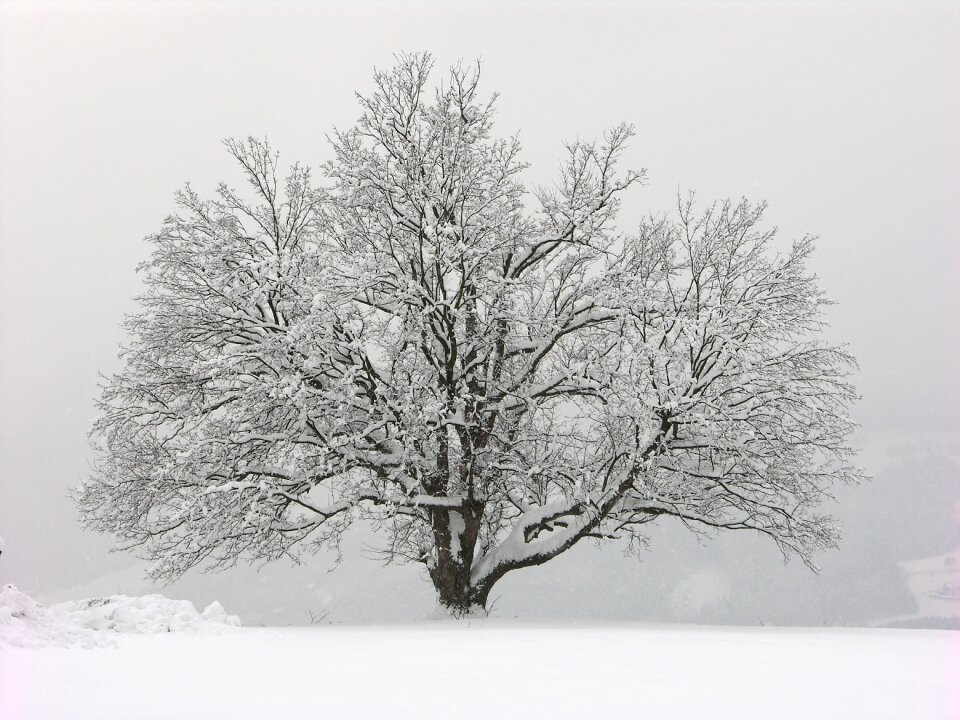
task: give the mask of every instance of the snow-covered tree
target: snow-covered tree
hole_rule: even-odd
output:
[[[676,217],[649,218],[632,236],[613,227],[623,191],[644,177],[616,167],[632,129],[617,126],[599,142],[569,144],[556,186],[526,194],[518,140],[492,136],[493,104],[477,94],[478,69],[455,66],[439,88],[429,86],[430,56],[403,56],[392,70],[378,73],[355,127],[332,133],[333,154],[316,186],[308,169],[295,165],[281,181],[276,155],[264,141],[226,142],[250,186],[245,194],[224,184],[209,201],[187,187],[177,197],[179,209],[152,238],[153,255],[142,267],[147,290],[126,325],[131,337],[122,371],[105,381],[92,437],[99,452],[94,474],[77,492],[84,523],[141,549],[158,577],[171,578],[196,565],[221,566],[243,559],[272,559],[334,543],[355,519],[374,523],[389,559],[424,563],[442,606],[457,614],[484,607],[494,584],[506,573],[549,561],[584,539],[642,538],[645,524],[670,516],[695,528],[754,529],[805,560],[837,540],[832,520],[816,511],[832,484],[856,479],[849,449],[852,357],[818,339],[825,299],[805,265],[814,245],[809,237],[776,255],[759,204],[720,202],[698,211],[691,200],[681,202]]]

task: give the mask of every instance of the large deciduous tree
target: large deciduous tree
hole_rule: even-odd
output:
[[[169,579],[196,565],[221,566],[239,558],[272,559],[336,541],[357,518],[375,523],[390,559],[424,563],[441,605],[457,615],[484,607],[494,584],[508,572],[546,562],[587,538],[642,537],[645,524],[670,516],[695,527],[755,530],[805,560],[837,539],[831,519],[816,511],[833,483],[856,479],[849,449],[852,357],[818,339],[826,301],[805,264],[814,245],[808,237],[775,255],[759,204],[720,202],[700,210],[684,200],[673,217],[650,218],[633,235],[617,233],[613,224],[623,192],[644,174],[616,169],[631,129],[617,126],[601,142],[569,144],[557,184],[526,194],[518,140],[492,136],[493,105],[477,93],[477,69],[454,67],[438,90],[429,87],[430,56],[416,55],[375,76],[375,91],[361,98],[362,116],[352,129],[332,133],[333,154],[317,186],[301,165],[280,180],[276,156],[264,141],[226,142],[250,186],[244,193],[222,184],[213,200],[202,199],[188,187],[177,195],[179,209],[151,239],[154,253],[142,268],[147,289],[126,325],[131,337],[122,371],[105,381],[92,437],[99,452],[94,474],[77,492],[83,520],[152,558],[154,575]]]

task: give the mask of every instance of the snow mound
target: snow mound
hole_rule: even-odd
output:
[[[67,602],[52,606],[51,610],[69,616],[76,625],[98,631],[112,631],[121,633],[152,634],[168,632],[201,632],[224,626],[240,626],[237,616],[228,615],[217,601],[213,603],[200,614],[190,601],[170,599],[158,594],[136,597],[117,595],[109,597]]]
[[[74,624],[61,614],[50,610],[18,590],[15,586],[9,584],[0,589],[0,649],[6,647],[29,647],[68,646],[98,647],[111,644],[111,639],[107,636]]]
[[[47,608],[9,584],[0,591],[0,646],[24,647],[75,646],[96,647],[113,644],[116,633],[151,634],[172,632],[183,633],[215,632],[241,625],[238,617],[227,614],[219,602],[212,603],[200,614],[190,601],[170,599],[158,594],[133,597],[120,595],[61,603]]]

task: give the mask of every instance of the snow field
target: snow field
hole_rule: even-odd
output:
[[[278,717],[504,719],[517,718],[722,718],[943,720],[960,717],[957,683],[960,673],[960,633],[926,630],[731,628],[626,625],[536,626],[491,620],[395,626],[276,628],[248,628],[220,634],[118,635],[116,647],[16,649],[0,654],[0,717],[22,720],[237,720]]]

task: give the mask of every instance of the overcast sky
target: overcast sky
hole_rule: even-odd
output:
[[[0,18],[0,532],[8,542],[0,579],[38,587],[55,585],[59,573],[98,572],[107,542],[81,533],[65,493],[84,476],[89,458],[85,436],[99,373],[116,370],[121,321],[140,285],[134,269],[148,251],[143,240],[173,208],[172,193],[186,181],[208,196],[218,180],[239,181],[220,142],[226,136],[268,135],[282,159],[316,165],[330,156],[324,133],[353,122],[359,114],[353,93],[370,89],[373,66],[387,67],[397,51],[430,50],[441,66],[481,58],[485,89],[500,92],[498,132],[521,135],[532,181],[548,181],[558,165],[563,140],[592,137],[621,120],[637,126],[627,164],[647,168],[649,183],[628,195],[623,223],[673,207],[678,190],[695,189],[703,199],[742,195],[770,202],[768,217],[788,239],[809,232],[821,237],[813,265],[833,300],[831,339],[848,342],[863,366],[857,384],[864,398],[856,410],[867,471],[878,470],[885,452],[902,444],[938,444],[953,453],[960,431],[957,379],[960,355],[956,316],[960,303],[960,4],[748,3],[422,3],[184,4],[3,3]]]

